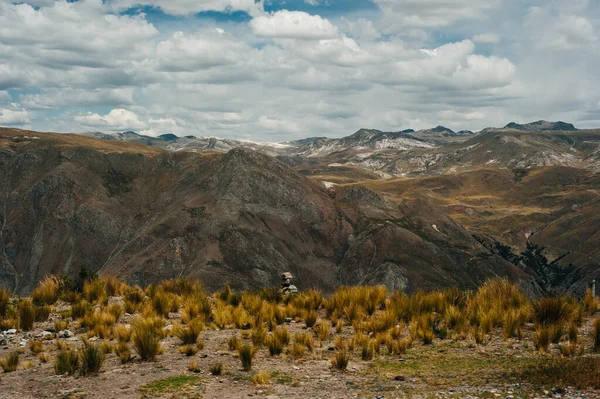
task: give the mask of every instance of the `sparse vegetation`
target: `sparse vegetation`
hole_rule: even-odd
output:
[[[430,364],[436,369],[446,367],[446,348],[455,343],[463,348],[468,347],[462,341],[467,340],[470,347],[494,341],[495,345],[504,341],[505,348],[511,348],[519,338],[528,363],[519,369],[506,366],[506,370],[529,380],[539,377],[541,381],[550,381],[549,371],[537,364],[532,350],[524,349],[532,343],[548,359],[563,358],[560,362],[552,361],[549,367],[567,380],[589,387],[594,385],[592,376],[586,374],[578,380],[570,373],[559,369],[568,361],[578,362],[593,350],[600,349],[600,318],[593,323],[592,335],[579,333],[595,306],[589,294],[578,301],[571,297],[556,296],[532,300],[527,299],[516,286],[505,280],[489,281],[474,292],[464,292],[454,289],[407,295],[396,292],[388,293],[384,287],[344,287],[327,297],[314,290],[276,302],[276,294],[251,292],[237,293],[228,288],[212,297],[207,296],[198,285],[175,280],[149,287],[145,291],[106,279],[87,281],[84,286],[85,300],[76,299],[67,309],[53,310],[54,331],[82,328],[77,334],[84,344],[79,350],[71,348],[64,339],[56,339],[57,354],[52,353],[52,346],[39,339],[30,339],[28,349],[43,363],[53,358],[56,374],[73,374],[77,371],[82,375],[97,373],[103,366],[103,359],[113,351],[122,364],[130,363],[134,357],[146,361],[155,361],[162,350],[161,341],[168,335],[179,339],[178,351],[187,356],[195,356],[205,346],[200,336],[204,330],[235,329],[235,333],[225,332],[218,344],[221,350],[227,347],[238,354],[243,371],[251,371],[256,353],[263,344],[271,356],[281,356],[282,361],[302,361],[308,357],[316,359],[329,358],[332,349],[331,368],[345,371],[351,361],[369,361],[378,371],[382,363],[394,361],[395,357],[414,359],[417,354],[439,353]],[[41,293],[50,288],[38,289],[37,305],[26,299],[6,299],[6,316],[0,319],[3,325],[26,322],[33,311],[32,329],[36,320],[45,320],[53,305],[43,302]],[[123,308],[118,298],[108,301],[108,292],[99,293],[98,286],[124,298],[134,315],[122,318]],[[259,386],[276,379],[275,374],[260,373],[245,376]],[[196,373],[209,366],[198,359],[189,363],[188,371]],[[220,375],[224,365],[216,363],[209,368],[212,375]],[[172,328],[167,331],[165,318],[170,315]],[[40,363],[28,361],[21,365],[35,367]],[[91,336],[105,340],[92,343]],[[284,326],[287,317],[296,321]],[[60,288],[60,298],[69,293]],[[172,345],[166,345],[164,350],[171,350]]]
[[[337,369],[340,370],[345,371],[347,368],[349,362],[350,356],[348,352],[344,350],[341,350],[337,351],[331,362],[332,366]]]
[[[39,305],[50,305],[54,304],[57,300],[59,296],[59,280],[54,276],[48,276],[41,281],[31,294],[31,298],[34,304]]]
[[[162,319],[150,317],[141,317],[134,322],[133,327],[133,343],[136,350],[141,359],[147,361],[154,361],[161,350],[161,346],[160,342],[164,335],[163,330],[164,322]]]
[[[55,358],[54,367],[56,374],[60,375],[67,374],[71,375],[75,373],[79,367],[79,355],[77,351],[73,349],[69,348],[60,349]]]
[[[250,371],[252,367],[253,360],[256,353],[256,348],[253,346],[247,344],[238,346],[238,352],[240,360],[242,364],[243,371]]]
[[[223,364],[219,362],[212,365],[211,365],[209,370],[212,375],[219,376],[222,374],[223,368]]]
[[[271,374],[269,372],[265,371],[260,371],[255,374],[255,375],[251,377],[251,381],[256,385],[263,385],[268,384],[271,378]]]
[[[81,375],[86,375],[98,372],[103,364],[105,355],[103,349],[98,345],[89,343],[84,345],[84,347],[79,350],[80,365],[79,370]]]
[[[19,314],[19,325],[22,330],[27,331],[31,330],[33,327],[35,319],[35,309],[33,305],[30,300],[23,300],[18,304]]]
[[[20,357],[18,351],[13,351],[15,352],[11,352],[4,357],[0,359],[0,366],[6,374],[7,373],[16,371],[19,364]]]

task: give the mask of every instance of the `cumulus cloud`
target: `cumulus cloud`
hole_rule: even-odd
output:
[[[292,11],[282,10],[269,15],[260,16],[253,19],[250,24],[256,35],[269,38],[290,39],[330,39],[338,36],[338,29],[328,20],[318,15],[311,15],[307,13],[299,11]]]
[[[75,116],[75,121],[86,127],[104,130],[120,131],[127,130],[139,130],[147,128],[147,123],[141,121],[137,114],[131,111],[124,109],[113,109],[106,115],[102,116],[96,113],[92,113],[90,112],[85,115]]]
[[[29,114],[26,110],[22,109],[12,109],[2,108],[0,111],[0,126],[19,126],[28,125],[30,122]]]
[[[339,3],[325,14],[315,15],[333,2],[321,1],[312,13],[284,9],[295,5],[269,2],[270,12],[264,12],[263,3],[252,0],[83,0],[79,2],[34,0],[21,4],[0,0],[0,109],[11,110],[10,117],[41,130],[73,131],[92,130],[136,130],[152,135],[167,133],[234,137],[255,140],[283,140],[311,135],[343,136],[363,126],[383,129],[424,128],[440,124],[475,130],[490,125],[504,125],[507,120],[558,119],[588,121],[595,117],[600,99],[593,66],[600,62],[597,33],[600,5],[583,0],[568,4],[554,0],[532,9],[498,0],[373,0],[379,8],[364,12],[345,12]],[[225,13],[221,19],[196,18],[195,13],[212,10]],[[152,12],[152,24],[142,10],[149,6],[171,15],[165,22],[162,12]],[[249,13],[242,19],[234,10]],[[567,58],[562,51],[572,51]]]

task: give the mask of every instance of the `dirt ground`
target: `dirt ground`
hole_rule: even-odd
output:
[[[44,323],[36,323],[36,327],[32,332],[9,335],[6,343],[0,347],[0,357],[21,347],[20,365],[18,371],[0,374],[0,399],[81,398],[119,399],[130,398],[204,398],[208,399],[249,398],[361,398],[365,399],[392,398],[600,398],[600,391],[592,390],[580,391],[572,387],[536,386],[513,377],[512,371],[540,358],[530,342],[513,339],[506,341],[496,338],[484,346],[476,346],[469,340],[435,340],[432,346],[417,344],[403,355],[385,355],[385,350],[372,361],[362,361],[359,353],[354,353],[345,372],[331,368],[333,342],[327,342],[302,358],[296,359],[287,354],[271,357],[264,347],[256,354],[251,372],[243,372],[236,352],[228,350],[227,339],[233,335],[241,336],[241,330],[207,330],[200,335],[206,346],[194,356],[188,357],[178,352],[179,340],[170,336],[163,341],[164,352],[153,362],[142,362],[138,359],[123,365],[114,353],[108,354],[99,374],[90,376],[61,376],[54,374],[53,357],[57,350],[55,340],[45,340],[45,351],[51,359],[44,364],[30,351],[25,342],[39,335],[51,322]],[[255,385],[250,378],[259,371],[271,373],[270,381],[264,385]],[[217,376],[210,375],[209,366],[219,362],[223,364],[223,375]],[[307,329],[303,323],[287,323],[290,334]],[[592,321],[587,321],[581,331],[581,337],[588,337]],[[199,372],[187,371],[191,360],[196,361]],[[82,345],[80,339],[76,336],[65,340],[75,345]],[[350,338],[353,328],[346,325],[342,334]],[[128,322],[127,315],[120,322]]]

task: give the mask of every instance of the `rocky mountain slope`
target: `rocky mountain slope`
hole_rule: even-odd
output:
[[[532,292],[540,289],[529,275],[491,250],[436,204],[422,197],[394,202],[366,187],[353,185],[332,191],[274,158],[249,149],[235,149],[226,153],[174,151],[116,140],[107,140],[75,135],[40,133],[0,128],[0,284],[18,293],[26,293],[44,276],[51,273],[76,275],[83,266],[91,271],[119,276],[132,283],[145,284],[180,276],[200,279],[207,288],[216,289],[228,280],[236,287],[253,288],[277,285],[279,272],[288,270],[297,275],[300,288],[319,287],[327,290],[341,284],[379,283],[408,291],[455,285],[472,288],[487,278],[500,275],[519,281]]]

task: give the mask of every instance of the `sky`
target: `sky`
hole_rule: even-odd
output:
[[[0,126],[59,132],[111,132],[131,130],[153,136],[167,133],[267,141],[280,141],[316,136],[343,137],[365,127],[389,131],[430,128],[440,124],[456,130],[502,126],[512,121],[523,123],[541,119],[569,121],[581,128],[600,127],[600,0],[141,0],[35,0],[20,2],[0,0]]]

